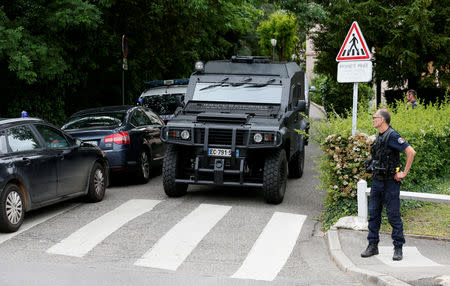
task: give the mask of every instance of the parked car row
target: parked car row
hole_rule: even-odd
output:
[[[75,197],[83,196],[90,202],[97,202],[102,200],[109,182],[110,174],[125,172],[135,174],[138,180],[144,183],[148,181],[153,168],[161,166],[164,156],[165,148],[160,138],[160,131],[164,124],[161,118],[149,109],[142,106],[112,106],[83,110],[72,115],[61,129],[37,118],[0,119],[0,232],[13,232],[18,230],[24,220],[25,212]]]

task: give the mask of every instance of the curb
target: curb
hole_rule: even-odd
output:
[[[327,231],[328,244],[331,255],[337,265],[342,271],[349,272],[360,280],[365,285],[390,286],[409,286],[411,285],[386,274],[359,268],[346,256],[341,247],[339,239],[338,229],[331,229]]]

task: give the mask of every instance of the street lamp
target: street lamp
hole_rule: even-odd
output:
[[[270,41],[273,48],[273,54],[272,61],[274,61],[275,57],[275,47],[277,43],[277,40],[275,39],[271,39]]]

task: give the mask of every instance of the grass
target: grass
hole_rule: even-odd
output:
[[[402,218],[404,226],[404,234],[426,235],[450,238],[450,204],[442,203],[420,203],[421,207],[409,209],[402,213]],[[446,177],[436,188],[436,193],[450,195],[450,178]],[[392,230],[386,218],[384,219],[381,227],[381,231],[390,233]]]

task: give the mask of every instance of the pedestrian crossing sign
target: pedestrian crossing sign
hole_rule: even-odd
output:
[[[351,26],[349,31],[339,52],[335,60],[339,62],[344,61],[370,60],[371,60],[372,56],[364,38],[358,23],[354,21]]]

